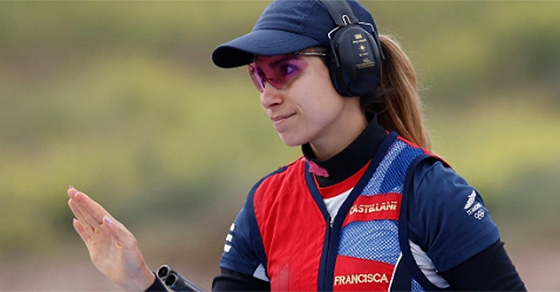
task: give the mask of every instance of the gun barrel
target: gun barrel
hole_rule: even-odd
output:
[[[161,281],[165,283],[166,280],[170,273],[171,269],[168,265],[162,265],[157,271],[157,276]]]
[[[160,280],[170,289],[177,292],[206,292],[206,291],[192,282],[182,275],[178,273],[165,264],[158,269],[157,275]]]

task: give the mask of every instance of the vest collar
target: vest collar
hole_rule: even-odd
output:
[[[382,141],[388,133],[379,125],[377,118],[377,114],[374,114],[366,128],[355,140],[339,153],[329,159],[322,161],[316,159],[309,144],[302,145],[302,151],[305,158],[310,164],[315,164],[313,169],[317,169],[315,165],[321,169],[315,172],[316,179],[321,187],[328,186],[343,181],[359,170],[372,159]]]

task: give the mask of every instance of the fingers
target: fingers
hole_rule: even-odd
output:
[[[69,199],[68,204],[75,217],[73,224],[75,230],[86,244],[92,241],[96,241],[102,238],[108,239],[107,235],[114,239],[113,240],[119,244],[127,244],[133,236],[121,223],[116,220],[100,205],[84,193],[77,190],[74,187],[70,186],[68,193]]]
[[[100,223],[99,221],[95,219],[93,215],[86,210],[83,206],[79,204],[76,200],[70,199],[68,204],[75,217],[80,224],[82,230],[94,232],[97,229],[99,229]]]
[[[69,187],[68,194],[70,198],[69,202],[69,206],[72,211],[80,223],[83,229],[87,231],[90,226],[94,230],[98,229],[102,223],[105,216],[109,216],[111,218],[107,211],[100,205],[84,193],[79,191],[72,187]]]
[[[114,242],[118,245],[121,245],[123,241],[129,233],[122,225],[118,226],[115,226],[115,219],[106,215],[103,218],[103,222],[96,226],[87,225],[83,225],[80,219],[74,218],[73,223],[74,228],[86,245],[88,245],[92,242],[109,241]],[[70,204],[71,208],[75,208],[71,202]],[[75,212],[79,214],[79,211]]]
[[[79,219],[74,219],[73,224],[73,226],[76,231],[79,235],[86,245],[88,245],[90,241],[90,237],[87,233],[87,231],[86,231],[78,220]]]
[[[70,198],[73,198],[73,196],[77,191],[71,184],[68,189],[67,193]]]
[[[98,233],[107,232],[118,241],[125,240],[129,233],[127,229],[118,222],[99,204],[84,193],[79,191],[72,186],[70,186],[67,193],[69,197],[68,205],[75,216],[75,219],[73,225],[78,234],[79,234],[86,243],[94,236]]]

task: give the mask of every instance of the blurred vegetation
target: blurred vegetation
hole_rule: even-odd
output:
[[[144,243],[148,258],[161,261],[170,257],[160,250],[183,253],[217,266],[224,235],[253,183],[267,173],[301,155],[299,149],[283,146],[259,107],[258,97],[243,69],[222,70],[212,66],[210,52],[218,45],[249,31],[268,1],[52,1],[0,2],[0,214],[0,260],[15,254],[32,257],[81,244],[71,228],[72,216],[66,205],[66,187],[71,184],[91,195],[131,229]],[[399,40],[417,67],[436,152],[443,156],[472,184],[481,191],[505,237],[521,241],[546,233],[558,234],[560,195],[560,59],[560,1],[361,1],[372,11],[382,34],[389,34]]]

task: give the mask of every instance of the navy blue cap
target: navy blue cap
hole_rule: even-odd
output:
[[[292,53],[296,51],[315,46],[330,47],[328,33],[337,26],[324,5],[318,0],[274,0],[265,9],[256,23],[251,32],[219,46],[214,51],[212,55],[213,62],[219,67],[230,68],[241,66],[251,63],[256,55],[268,56]],[[377,32],[373,18],[367,9],[355,0],[347,0],[359,22],[371,23]],[[363,27],[371,32],[371,28],[367,25]]]

